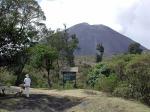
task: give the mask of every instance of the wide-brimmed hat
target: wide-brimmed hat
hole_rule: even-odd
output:
[[[29,77],[29,74],[24,75],[27,77]]]

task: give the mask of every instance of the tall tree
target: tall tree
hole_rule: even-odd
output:
[[[136,43],[131,43],[128,48],[128,52],[131,54],[141,54],[143,50],[141,49],[141,45],[140,44],[135,42]]]
[[[103,55],[104,51],[104,48],[102,44],[97,44],[96,50],[99,52],[96,54],[96,62],[101,62],[102,60]]]
[[[4,55],[11,56],[15,55],[17,52],[24,49],[28,46],[30,46],[31,42],[36,41],[37,41],[41,38],[42,34],[45,30],[45,25],[42,23],[45,18],[44,14],[37,2],[38,1],[32,0],[1,0],[0,3],[0,44],[0,53]]]
[[[49,46],[40,44],[38,45],[37,45],[33,47],[32,48],[30,52],[31,54],[31,59],[30,61],[33,66],[33,67],[38,68],[45,69],[47,72],[47,79],[49,87],[52,87],[52,85],[50,77],[50,70],[54,69],[54,65],[53,65],[55,60],[58,58],[58,54],[56,49],[55,51],[55,49],[51,47],[51,49]]]
[[[7,60],[3,62],[5,63],[0,65],[4,65],[6,66],[10,65],[9,68],[13,68],[10,70],[13,70],[15,75],[17,75],[17,78],[16,85],[18,85],[19,78],[24,67],[24,65],[27,60],[27,58],[26,49],[32,45],[33,45],[33,43],[43,37],[43,35],[46,30],[45,24],[43,24],[43,22],[46,18],[45,19],[44,13],[41,9],[36,0],[0,0],[0,46],[0,57],[4,57],[0,59]]]
[[[78,47],[78,44],[79,42],[76,36],[77,35],[70,35],[68,32],[68,28],[67,30],[66,25],[64,25],[65,29],[63,31],[57,30],[57,32],[49,33],[47,39],[47,43],[51,45],[50,46],[54,47],[55,48],[59,51],[59,55],[60,59],[64,61],[65,60],[66,60],[66,64],[69,66],[73,66],[75,65],[74,62],[74,53],[75,49],[79,48]]]

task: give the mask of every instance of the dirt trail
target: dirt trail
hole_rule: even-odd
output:
[[[150,108],[138,102],[134,101],[125,100],[121,98],[118,98],[107,96],[105,93],[91,90],[78,89],[74,90],[51,90],[35,89],[31,89],[31,97],[28,99],[27,99],[23,97],[9,97],[0,98],[0,112],[150,112]]]
[[[107,95],[102,92],[91,90],[80,89],[68,90],[45,90],[35,89],[31,89],[31,93],[36,94],[47,94],[57,96],[67,96],[81,98],[87,98],[93,96],[91,97],[96,96],[105,96]]]

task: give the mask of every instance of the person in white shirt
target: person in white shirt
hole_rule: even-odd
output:
[[[24,84],[26,97],[29,97],[29,92],[30,88],[31,80],[29,77],[29,74],[24,75],[27,77],[24,79]]]

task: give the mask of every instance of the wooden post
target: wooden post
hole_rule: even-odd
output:
[[[63,77],[63,89],[64,87],[64,73],[62,71]]]
[[[75,79],[74,88],[77,88],[76,81],[76,73],[75,75]]]

